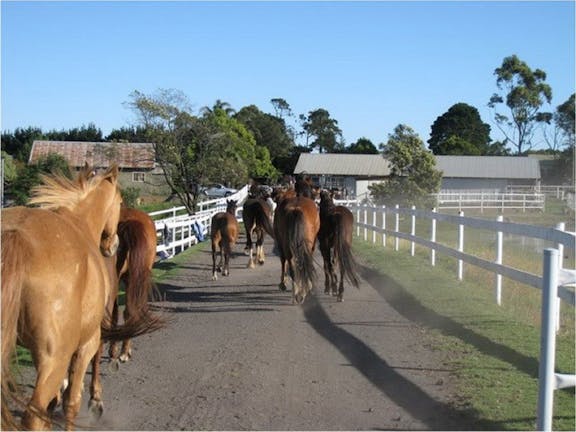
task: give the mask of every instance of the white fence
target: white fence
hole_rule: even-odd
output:
[[[465,209],[480,209],[482,213],[486,209],[496,209],[502,211],[513,209],[518,209],[524,212],[527,210],[538,210],[543,211],[545,203],[545,195],[542,193],[510,193],[488,192],[478,192],[469,191],[465,192],[442,192],[435,194],[437,201],[437,208],[442,209],[455,209],[461,211]]]
[[[236,193],[228,197],[204,201],[199,204],[201,210],[190,216],[184,206],[149,213],[155,223],[158,237],[157,252],[164,258],[170,258],[189,247],[197,243],[210,232],[211,222],[212,217],[215,213],[226,210],[226,200],[236,200],[241,205],[246,198],[248,193],[248,186],[245,186]]]
[[[399,251],[399,239],[410,241],[410,254],[414,256],[416,243],[429,248],[431,265],[435,265],[435,255],[436,251],[458,259],[458,279],[463,279],[463,263],[466,262],[490,271],[496,274],[495,282],[496,300],[499,304],[501,300],[501,277],[504,276],[543,291],[538,406],[538,418],[537,425],[539,430],[551,430],[553,395],[555,389],[576,386],[576,375],[554,374],[555,348],[555,333],[559,325],[560,300],[575,306],[576,269],[562,269],[562,257],[565,248],[575,249],[576,233],[564,231],[564,224],[559,224],[557,228],[549,228],[503,222],[501,215],[497,221],[493,221],[464,217],[463,212],[458,216],[420,210],[384,207],[361,207],[352,205],[350,209],[356,212],[357,235],[363,234],[364,240],[368,240],[368,231],[372,231],[372,241],[376,243],[376,233],[382,234],[382,245],[386,246],[386,235],[395,237],[394,249]],[[547,249],[543,251],[543,272],[541,276],[503,265],[503,233],[548,241],[556,244],[556,249]],[[464,227],[493,231],[496,241],[496,261],[490,261],[464,252]],[[436,225],[438,221],[452,223],[457,231],[457,249],[438,243],[436,237]],[[416,236],[416,218],[430,220],[430,240]],[[400,215],[410,216],[410,232],[400,232]],[[387,227],[387,217],[390,213],[394,228]]]

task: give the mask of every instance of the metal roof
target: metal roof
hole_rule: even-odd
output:
[[[390,175],[389,163],[380,155],[366,154],[333,154],[329,153],[321,154],[301,153],[294,171],[295,174],[306,173],[314,175],[332,175],[355,176],[382,177]]]
[[[443,171],[443,178],[497,178],[520,179],[537,179],[541,178],[538,160],[527,157],[503,156],[435,156],[437,163],[437,169]],[[381,154],[374,155],[360,154],[318,154],[302,153],[294,170],[295,175],[303,172],[313,175],[332,175],[353,176],[384,177],[390,174],[389,164]]]
[[[145,169],[153,169],[155,166],[155,152],[153,143],[126,143],[104,142],[57,141],[34,140],[29,160],[29,163],[36,163],[41,157],[45,157],[50,153],[56,153],[62,156],[67,160],[71,167],[77,168],[83,166],[86,162],[92,166],[97,167],[107,167],[113,162],[117,163],[120,168]]]

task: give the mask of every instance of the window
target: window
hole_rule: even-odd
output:
[[[132,175],[132,181],[135,182],[144,182],[145,180],[145,173],[141,172],[133,172]]]

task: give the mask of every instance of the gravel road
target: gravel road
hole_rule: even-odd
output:
[[[372,276],[367,283],[368,270],[363,268],[360,289],[346,288],[343,304],[323,293],[321,258],[317,252],[318,281],[315,293],[301,306],[291,304],[291,293],[278,291],[280,264],[269,238],[266,243],[267,262],[254,270],[246,268],[248,259],[243,253],[244,238],[240,237],[231,263],[230,276],[211,281],[211,256],[208,243],[195,246],[202,249],[182,265],[176,276],[162,282],[159,286],[167,301],[154,305],[162,307],[171,324],[164,329],[135,339],[133,359],[115,372],[104,363],[103,372],[105,413],[97,423],[89,423],[83,412],[79,422],[101,430],[463,430],[471,427],[453,406],[453,378],[443,354],[434,349],[433,339],[427,330],[409,321],[390,305],[381,293],[388,288]],[[89,397],[85,391],[83,405]]]

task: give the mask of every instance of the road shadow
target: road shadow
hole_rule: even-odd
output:
[[[499,423],[489,422],[480,419],[477,412],[471,409],[461,409],[435,399],[400,374],[363,341],[335,324],[326,313],[314,295],[310,296],[302,306],[306,320],[314,329],[318,333],[334,346],[350,363],[354,367],[377,388],[395,403],[416,419],[420,420],[432,430],[503,430],[503,425]]]
[[[478,351],[507,363],[531,377],[538,378],[538,362],[536,358],[525,355],[505,345],[498,343],[467,328],[455,321],[423,306],[416,298],[404,290],[402,286],[393,279],[369,267],[361,266],[361,275],[396,311],[409,320],[425,327],[437,330],[445,335],[455,337],[475,347]]]

